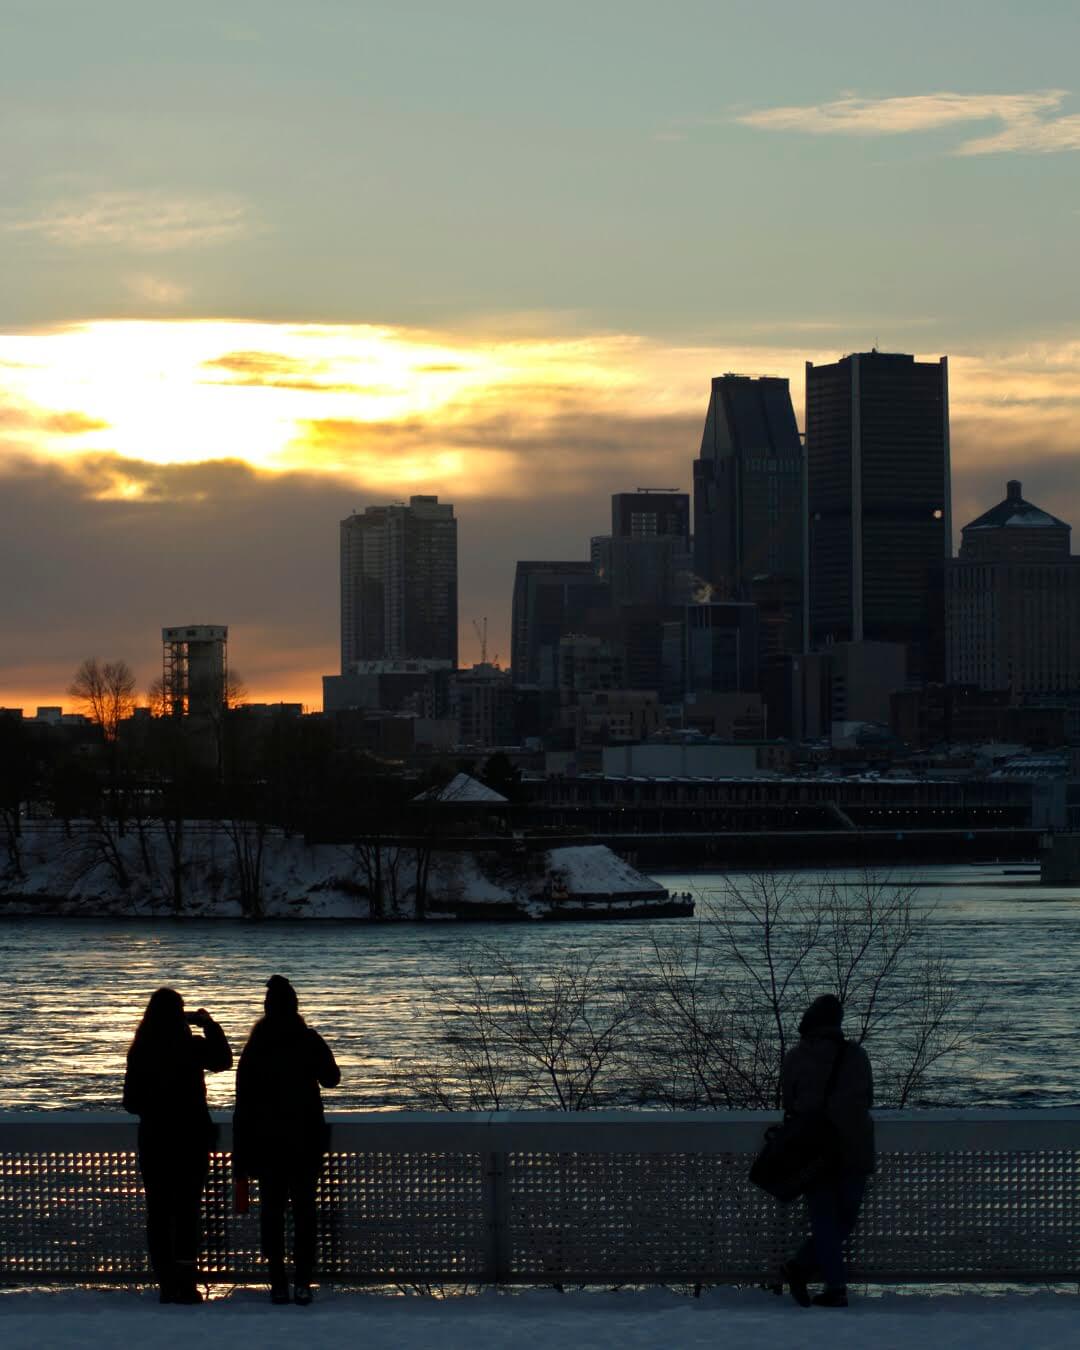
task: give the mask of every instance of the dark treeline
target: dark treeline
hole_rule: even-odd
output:
[[[130,884],[132,845],[146,853],[146,872],[151,871],[150,853],[165,850],[174,910],[183,910],[191,831],[196,823],[217,822],[229,839],[238,898],[246,914],[260,912],[262,850],[267,830],[276,829],[312,840],[355,845],[371,901],[373,918],[381,918],[387,879],[382,874],[390,841],[411,840],[417,917],[423,917],[426,863],[438,842],[472,830],[475,814],[467,822],[439,799],[439,790],[464,768],[509,797],[518,794],[518,774],[505,756],[493,755],[480,762],[447,758],[410,771],[363,748],[350,718],[299,717],[285,713],[254,714],[239,708],[212,718],[135,716],[120,722],[112,734],[100,721],[53,725],[0,716],[0,868],[17,879],[23,872],[23,825],[32,818],[63,823],[67,831],[93,832],[94,847],[87,855],[103,861],[120,893]]]
[[[471,774],[512,800],[520,796],[520,775],[503,753],[477,758],[449,755],[408,771],[369,752],[354,738],[348,715],[326,718],[271,714],[252,717],[242,708],[225,712],[217,727],[193,718],[137,717],[120,724],[115,738],[109,738],[98,724],[46,724],[0,715],[0,808],[15,820],[26,814],[73,820],[105,812],[119,820],[137,818],[141,812],[172,815],[178,810],[207,819],[258,818],[292,831],[323,830],[328,821],[363,830],[379,816],[394,817],[422,791],[443,786],[460,770]]]

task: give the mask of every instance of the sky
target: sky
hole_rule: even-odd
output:
[[[189,0],[177,7],[122,0],[4,0],[0,59],[0,707],[70,702],[64,691],[83,657],[129,660],[145,689],[159,672],[162,625],[228,623],[231,660],[254,698],[321,704],[319,676],[338,670],[338,521],[354,509],[428,492],[453,502],[458,519],[462,659],[479,657],[473,622],[488,619],[488,652],[507,662],[512,572],[516,558],[582,558],[610,520],[610,494],[641,486],[689,488],[712,376],[729,371],[788,375],[801,425],[804,364],[874,347],[949,359],[956,527],[1001,499],[1007,477],[1022,478],[1025,496],[1068,520],[1080,520],[1080,73],[1080,7],[1072,0],[908,2],[779,0],[496,2]]]

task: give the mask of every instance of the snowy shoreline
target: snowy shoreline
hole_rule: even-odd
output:
[[[427,917],[434,919],[509,919],[648,917],[674,911],[666,889],[625,862],[605,846],[588,844],[525,851],[512,855],[466,851],[418,853],[415,849],[395,846],[308,844],[299,836],[242,822],[187,822],[178,834],[159,822],[130,824],[121,835],[112,822],[71,822],[27,822],[18,840],[17,852],[0,871],[0,916],[153,918],[394,920],[415,918],[421,888]],[[377,888],[382,894],[381,908],[370,903]]]

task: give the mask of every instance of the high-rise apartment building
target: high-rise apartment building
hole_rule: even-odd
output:
[[[340,529],[341,595],[341,674],[353,673],[358,662],[374,660],[444,660],[456,667],[458,650],[457,581],[457,525],[451,504],[440,504],[435,496],[412,496],[408,505],[372,506],[343,520]]]
[[[712,587],[718,599],[749,600],[752,579],[766,575],[800,579],[803,565],[803,454],[787,379],[729,374],[713,379],[699,457],[694,463],[694,566],[698,577]]]
[[[807,563],[806,586],[809,640],[814,649],[836,642],[865,640],[903,643],[909,647],[908,672],[911,679],[940,678],[943,660],[942,571],[951,541],[949,429],[947,359],[918,363],[911,355],[874,352],[850,355],[830,365],[806,366]]]
[[[1071,526],[1023,499],[1021,482],[1009,481],[1005,500],[963,528],[960,555],[945,566],[945,592],[948,682],[1010,692],[1013,696],[1073,694],[1080,690],[1080,558],[1070,556]]]

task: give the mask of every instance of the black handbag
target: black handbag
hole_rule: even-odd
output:
[[[843,1155],[843,1141],[839,1132],[827,1116],[827,1106],[835,1085],[848,1043],[841,1041],[825,1087],[822,1110],[815,1112],[789,1116],[766,1130],[763,1145],[749,1171],[749,1181],[782,1203],[789,1203],[810,1190],[839,1170]]]

